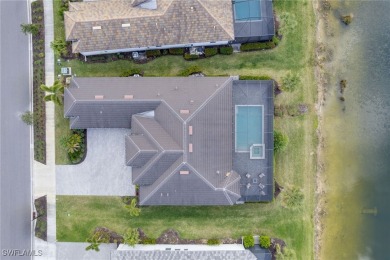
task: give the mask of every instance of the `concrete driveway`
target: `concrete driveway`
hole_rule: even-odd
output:
[[[130,129],[88,129],[87,134],[87,157],[81,164],[75,165],[56,165],[56,191],[57,195],[90,195],[113,196],[130,196],[135,195],[135,188],[131,181],[131,167],[125,166],[125,135],[130,133]]]

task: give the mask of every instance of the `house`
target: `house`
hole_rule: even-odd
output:
[[[217,260],[271,260],[271,253],[267,250],[263,250],[259,253],[255,254],[249,250],[244,248],[242,244],[224,244],[216,246],[202,245],[161,244],[155,245],[136,245],[133,247],[121,244],[116,250],[112,250],[110,255],[112,260],[126,260],[124,259],[141,260],[145,259],[154,260],[164,260],[168,259],[183,260],[206,260],[210,259]]]
[[[64,115],[70,119],[70,128],[75,129],[100,128],[131,128],[131,135],[124,136],[126,153],[125,164],[132,167],[132,182],[140,186],[139,205],[229,205],[251,201],[270,201],[273,197],[273,81],[246,81],[236,80],[232,77],[144,78],[140,77],[118,78],[83,78],[73,77],[64,95]]]
[[[103,0],[99,1],[69,2],[69,11],[64,13],[65,31],[65,37],[67,41],[72,41],[72,53],[80,53],[85,56],[102,54],[139,51],[153,49],[181,48],[185,47],[226,45],[230,43],[265,40],[271,39],[275,32],[272,0],[148,0]]]

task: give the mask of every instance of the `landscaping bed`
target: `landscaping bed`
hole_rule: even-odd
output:
[[[35,199],[34,203],[36,211],[36,214],[34,218],[36,219],[35,228],[35,236],[45,241],[47,241],[47,198],[48,197],[44,196],[37,199]]]
[[[44,29],[44,12],[42,0],[39,0],[31,3],[32,12],[32,23],[40,25],[39,33],[32,36],[33,48],[33,107],[34,121],[33,125],[34,129],[34,159],[44,164],[46,163],[46,113],[44,97],[45,97],[45,92],[40,89],[40,85],[45,83],[45,52]]]

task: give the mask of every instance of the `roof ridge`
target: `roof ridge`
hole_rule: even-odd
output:
[[[154,141],[155,143],[160,148],[163,153],[165,150],[160,144],[153,136],[142,124],[138,119],[139,116],[140,118],[140,115],[134,115],[133,114],[132,119],[136,120],[139,124],[139,125],[145,132],[148,136],[148,137],[152,139],[153,143]],[[144,118],[146,118],[145,116]]]
[[[223,194],[224,194],[228,201],[228,203],[229,201],[232,206],[233,203],[228,195],[227,196],[226,190],[223,190]]]
[[[151,196],[155,194],[160,187],[164,184],[172,177],[174,172],[182,166],[183,166],[184,163],[182,161],[174,170],[157,185],[141,202],[140,200],[140,204],[148,200]],[[182,156],[176,160],[171,166],[175,164],[177,161],[182,160]],[[155,182],[164,175],[165,172],[155,181]],[[170,169],[168,168],[166,171],[167,171]]]
[[[137,177],[133,180],[133,183],[136,183],[137,180],[144,175],[147,170],[148,170],[153,166],[155,161],[159,159],[165,152],[165,151],[161,152],[158,152],[153,160],[150,160],[147,162],[147,166],[142,170],[141,171]]]
[[[232,82],[232,77],[230,77],[224,82],[223,82],[222,86],[218,89],[209,97],[204,101],[192,115],[188,117],[185,121],[188,122],[194,118],[210,101],[226,87],[228,83]]]
[[[218,20],[203,3],[202,0],[196,0],[207,12],[214,20],[223,30],[228,35],[233,38],[235,37],[234,34],[234,27],[233,30],[233,34],[230,34],[226,29]],[[233,20],[232,21],[233,23]]]
[[[71,91],[66,88],[65,90],[67,94],[68,93],[70,95],[73,100],[73,101],[71,105],[64,114],[64,116],[67,116],[69,112],[74,106],[77,102],[75,97],[74,96]]]

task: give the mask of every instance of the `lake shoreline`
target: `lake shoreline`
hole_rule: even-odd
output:
[[[326,34],[326,27],[328,23],[326,12],[322,12],[321,7],[321,1],[313,1],[313,5],[316,21],[315,44],[315,56],[316,64],[314,67],[314,73],[317,86],[317,101],[315,105],[318,121],[317,134],[318,144],[316,149],[317,157],[317,168],[315,182],[315,194],[314,235],[314,259],[320,259],[320,254],[322,246],[322,235],[324,228],[323,218],[326,213],[325,208],[326,201],[325,199],[326,191],[325,186],[326,182],[326,178],[324,175],[324,166],[325,168],[323,151],[325,144],[325,139],[323,133],[323,108],[325,104],[327,88],[326,87],[327,81],[325,75],[323,56],[324,51],[321,47]]]

